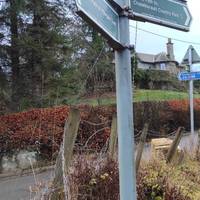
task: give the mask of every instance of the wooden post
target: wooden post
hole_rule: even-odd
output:
[[[116,153],[117,139],[117,117],[116,112],[114,115],[113,113],[112,124],[111,129],[111,133],[109,143],[109,157],[112,159],[114,159],[115,151]]]
[[[65,124],[64,132],[63,145],[61,145],[59,154],[57,160],[56,159],[55,173],[53,181],[53,187],[56,189],[62,188],[63,186],[63,161],[63,156],[65,161],[64,166],[65,170],[67,170],[69,167],[70,163],[73,153],[74,146],[78,131],[78,129],[80,121],[80,113],[78,109],[72,108],[71,107],[68,119]],[[54,193],[53,193],[50,199],[52,200],[56,200],[58,199],[57,192],[56,192]]]
[[[199,161],[200,155],[199,157],[200,149],[200,128],[197,133],[198,133],[197,138],[198,136],[198,141],[196,149],[196,157]]]
[[[176,133],[175,138],[173,141],[173,142],[170,147],[167,154],[166,158],[166,162],[169,163],[171,162],[176,152],[178,146],[180,142],[183,132],[183,127],[179,127]]]
[[[54,176],[53,183],[53,187],[56,188],[62,185],[63,184],[62,175],[62,152],[61,147],[57,158],[56,161]],[[62,147],[62,144],[61,145]]]
[[[146,140],[146,139],[148,132],[149,123],[145,123],[140,139],[140,140],[137,151],[136,162],[136,173],[138,172],[139,168],[142,155],[144,147]]]
[[[200,148],[200,128],[198,131],[198,148]]]

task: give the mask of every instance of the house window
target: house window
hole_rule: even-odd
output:
[[[160,70],[166,70],[166,64],[164,63],[160,63]]]

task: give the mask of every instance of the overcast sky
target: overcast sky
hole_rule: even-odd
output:
[[[191,26],[190,32],[184,32],[169,28],[149,23],[138,22],[138,28],[144,29],[155,33],[158,34],[169,37],[192,42],[200,43],[200,1],[198,0],[188,0],[188,6],[193,18],[193,20]],[[166,45],[167,39],[151,34],[138,30],[136,46],[136,51],[139,52],[156,54],[165,51],[166,53]],[[176,41],[172,39],[172,41],[174,44],[174,49],[176,60],[180,62],[184,56],[188,47],[191,44],[188,44]],[[135,29],[131,27],[130,32],[131,30],[131,43],[135,45],[135,38],[136,33]],[[197,51],[200,56],[200,45],[193,45],[192,43],[193,46]],[[130,25],[134,26],[136,25],[136,21],[131,21]]]
[[[190,32],[184,32],[174,29],[161,26],[146,22],[147,23],[139,22],[138,21],[138,26],[136,47],[136,51],[144,53],[157,54],[161,52],[166,52],[166,46],[167,38],[164,38],[139,30],[140,28],[158,34],[171,38],[172,38],[172,42],[174,43],[174,47],[175,57],[177,61],[181,62],[185,54],[187,49],[190,44],[177,41],[173,40],[173,38],[181,40],[183,40],[196,43],[200,43],[200,1],[198,0],[188,0],[188,6],[193,18],[192,24],[191,25]],[[136,30],[132,26],[136,27],[136,22],[131,20],[130,24],[131,26],[130,32],[131,36],[131,44],[135,44],[136,34]],[[200,45],[198,45],[192,44],[197,51],[200,56]]]

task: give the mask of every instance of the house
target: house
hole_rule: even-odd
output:
[[[136,53],[137,61],[137,67],[140,69],[144,69],[144,70],[148,69],[155,70],[164,70],[168,71],[173,74],[176,74],[181,70],[178,63],[175,59],[174,52],[173,43],[172,43],[170,38],[169,37],[167,44],[166,43],[167,52],[162,52],[158,54],[155,55],[151,54],[140,53]]]

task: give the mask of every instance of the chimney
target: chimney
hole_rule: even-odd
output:
[[[173,44],[171,41],[171,38],[168,38],[167,49],[167,55],[169,59],[174,61],[175,59],[174,53]]]

